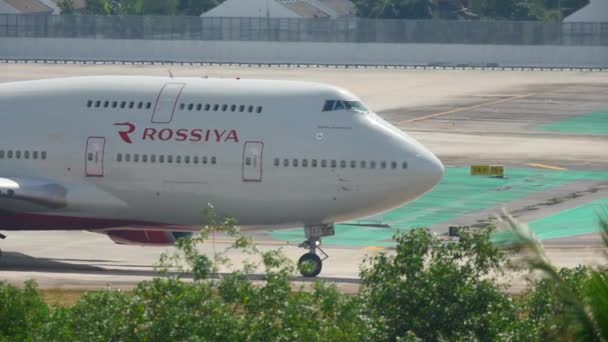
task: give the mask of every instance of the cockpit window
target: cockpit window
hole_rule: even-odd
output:
[[[361,102],[357,101],[346,101],[344,102],[347,109],[362,112],[367,112],[368,110]]]
[[[332,111],[334,107],[335,101],[333,100],[327,100],[324,105],[323,110],[324,111]]]
[[[352,101],[330,100],[326,100],[322,110],[325,112],[330,111],[347,110],[359,112],[368,112],[368,110],[361,102],[357,101]]]

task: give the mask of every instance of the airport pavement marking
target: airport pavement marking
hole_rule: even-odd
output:
[[[537,163],[529,163],[528,166],[536,168],[540,168],[558,171],[565,171],[568,169],[560,167],[548,165]]]
[[[287,241],[265,240],[255,240],[254,238],[254,244],[261,246],[267,245],[282,246],[286,246],[294,244]],[[234,244],[236,240],[234,239],[216,239],[210,238],[204,242],[207,244],[226,244],[230,245]]]
[[[363,250],[367,252],[380,252],[384,251],[385,248],[380,246],[367,246],[369,247],[365,247]]]
[[[530,97],[535,95],[538,93],[530,93],[526,94],[513,96],[507,98],[503,98],[499,100],[495,100],[481,103],[476,105],[466,107],[458,108],[451,110],[432,114],[420,117],[404,120],[398,123],[398,125],[420,121],[433,118],[450,114],[458,113],[464,111],[480,108],[487,106],[499,104],[511,101]]]
[[[608,135],[608,111],[600,111],[582,115],[581,115],[539,126],[539,129],[543,131],[580,134],[583,135]]]

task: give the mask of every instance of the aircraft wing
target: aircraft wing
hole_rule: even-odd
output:
[[[66,207],[67,203],[67,189],[61,185],[49,180],[36,178],[24,177],[4,177],[0,176],[0,210],[19,211],[32,206],[41,207],[49,209],[57,209]]]

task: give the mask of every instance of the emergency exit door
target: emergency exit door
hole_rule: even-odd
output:
[[[243,172],[242,177],[244,182],[262,182],[263,166],[263,142],[245,142],[244,147],[242,165]]]
[[[104,177],[104,158],[105,142],[105,138],[101,137],[89,137],[87,140],[85,156],[85,173],[87,177]]]
[[[168,83],[163,86],[160,92],[155,105],[152,119],[152,123],[169,123],[172,119],[177,106],[177,102],[185,84],[181,83]]]

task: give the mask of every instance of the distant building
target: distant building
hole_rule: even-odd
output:
[[[588,5],[573,13],[564,19],[564,22],[604,22],[608,23],[608,0],[591,0]]]
[[[286,18],[335,18],[351,16],[355,16],[356,12],[354,4],[349,0],[227,0],[216,7],[200,15],[203,17],[255,17]]]
[[[13,14],[40,14],[45,15],[56,14],[60,14],[61,10],[57,4],[62,0],[0,0],[0,13]],[[86,8],[86,0],[72,0],[75,10]]]
[[[39,0],[0,0],[0,13],[17,14],[41,14],[45,15],[52,14],[56,9],[50,6]]]

